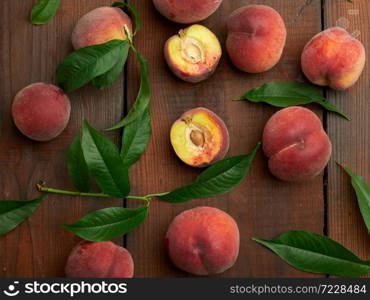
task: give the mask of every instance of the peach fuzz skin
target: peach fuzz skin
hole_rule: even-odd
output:
[[[207,18],[216,11],[222,2],[222,0],[159,0],[153,0],[153,3],[157,10],[165,17],[170,20],[174,22],[186,24],[199,22]]]
[[[185,112],[172,126],[170,134],[171,143],[178,157],[187,164],[194,167],[206,167],[215,162],[224,158],[229,148],[229,134],[225,123],[213,112],[203,107],[199,107]],[[198,133],[198,135],[193,135],[194,133]]]
[[[189,273],[197,275],[206,275],[222,273],[233,266],[238,256],[240,239],[238,226],[232,217],[226,213],[216,208],[208,207],[197,207],[183,212],[176,217],[169,226],[165,239],[165,246],[170,259],[178,268]]]
[[[14,122],[17,127],[24,135],[33,140],[38,141],[48,141],[57,137],[66,127],[69,121],[71,108],[69,99],[61,89],[53,85],[44,83],[34,83],[24,88],[18,92],[14,99],[12,106],[12,114]]]
[[[124,248],[118,246],[111,242],[94,242],[82,241],[74,247],[69,256],[66,264],[65,271],[66,276],[72,278],[129,278],[133,277],[134,271],[134,263],[130,253]]]
[[[339,90],[344,90],[355,84],[361,74],[365,64],[365,50],[363,44],[352,36],[345,30],[339,27],[333,27],[323,31],[315,36],[308,42],[303,51],[301,58],[302,71],[312,83],[322,86],[329,86],[334,89]]]
[[[276,65],[280,59],[286,42],[286,29],[284,21],[278,12],[269,6],[261,5],[247,5],[236,10],[230,15],[227,21],[227,26],[228,32],[226,45],[229,56],[233,64],[242,71],[252,73],[258,73],[267,71]]]
[[[132,33],[132,24],[130,18],[120,8],[108,7],[99,7],[89,12],[80,18],[75,27],[72,33],[72,43],[75,50],[93,45],[101,44],[115,39],[122,40],[126,39],[124,27],[127,26],[128,30]]]
[[[263,137],[263,150],[265,154],[269,159],[268,165],[271,172],[275,177],[285,181],[303,181],[311,179],[318,175],[325,167],[330,159],[332,147],[329,139],[322,126],[320,119],[311,111],[305,108],[296,106],[283,109],[274,114],[268,121],[264,128]]]
[[[214,72],[218,64],[222,54],[221,46],[216,36],[207,28],[201,25],[196,24],[179,31],[179,34],[173,36],[166,41],[164,48],[164,54],[166,62],[173,73],[179,78],[187,82],[196,83],[204,80],[210,77]]]

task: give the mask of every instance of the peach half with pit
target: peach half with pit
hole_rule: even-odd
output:
[[[219,116],[208,109],[201,107],[186,111],[173,125],[171,129],[170,136],[171,142],[175,152],[180,159],[187,164],[194,167],[205,167],[219,160],[224,158],[229,148],[229,134],[226,126]]]
[[[218,65],[222,52],[220,42],[214,33],[204,26],[196,24],[179,31],[179,33],[169,38],[165,44],[164,51],[165,58],[167,63],[174,74],[181,79],[188,82],[196,83],[206,79],[212,75]]]

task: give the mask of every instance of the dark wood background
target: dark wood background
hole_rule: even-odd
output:
[[[301,52],[306,42],[316,33],[327,27],[344,24],[350,32],[355,32],[370,53],[370,2],[366,0],[354,0],[353,4],[343,0],[225,0],[218,11],[202,23],[216,33],[223,45],[224,54],[215,75],[200,84],[183,83],[171,74],[163,59],[163,47],[165,40],[185,26],[169,22],[158,14],[150,0],[128,0],[141,12],[143,28],[135,38],[136,47],[149,60],[153,95],[151,105],[153,120],[153,137],[145,154],[131,172],[132,192],[138,195],[166,191],[192,181],[200,171],[180,162],[175,156],[169,141],[170,126],[185,110],[200,106],[208,107],[222,117],[229,129],[231,140],[229,155],[247,153],[260,140],[264,124],[277,109],[266,105],[230,101],[244,92],[269,81],[304,80],[299,63]],[[299,184],[284,183],[273,178],[268,172],[265,158],[259,153],[248,177],[241,185],[226,196],[203,200],[196,200],[183,204],[152,203],[148,220],[140,227],[116,242],[126,247],[134,256],[136,277],[181,277],[189,275],[174,268],[165,255],[163,240],[167,227],[173,218],[183,210],[201,205],[213,206],[224,210],[236,219],[241,233],[240,255],[234,267],[219,276],[232,277],[312,277],[316,275],[295,270],[269,251],[251,241],[251,237],[271,238],[290,230],[309,230],[327,235],[342,243],[364,259],[370,259],[370,238],[363,223],[349,179],[334,162],[339,161],[363,176],[370,184],[370,75],[368,64],[361,78],[353,88],[342,93],[323,88],[323,93],[352,117],[352,121],[348,122],[334,114],[328,114],[316,106],[310,106],[322,119],[333,144],[333,157],[325,173],[310,182]],[[50,186],[68,189],[73,188],[67,173],[65,156],[67,148],[85,118],[98,129],[106,128],[121,119],[134,100],[139,82],[137,65],[131,57],[123,78],[112,87],[101,91],[89,85],[69,95],[72,103],[72,116],[68,127],[59,138],[47,143],[32,142],[18,132],[12,122],[10,108],[15,93],[30,83],[41,81],[55,83],[55,67],[72,49],[70,41],[71,32],[79,17],[96,7],[112,4],[113,0],[64,0],[56,17],[46,26],[32,26],[29,21],[29,12],[35,0],[3,0],[0,9],[0,200],[26,200],[36,196],[35,183],[42,178]],[[80,239],[61,228],[58,224],[74,222],[91,211],[113,205],[133,207],[139,204],[134,200],[80,198],[64,196],[49,196],[32,217],[6,236],[0,237],[0,277],[49,277],[64,276],[64,266],[68,253]],[[269,5],[278,10],[285,20],[288,33],[287,43],[281,62],[269,72],[253,75],[240,72],[230,63],[225,50],[226,18],[235,9],[243,5],[256,3]],[[117,131],[111,134],[119,141],[121,134]]]

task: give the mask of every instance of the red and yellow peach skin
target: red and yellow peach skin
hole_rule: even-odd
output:
[[[242,71],[252,73],[258,73],[266,71],[270,69],[276,65],[280,59],[286,42],[286,29],[284,21],[278,12],[269,6],[261,5],[248,5],[235,10],[229,17],[227,23],[228,33],[226,45],[229,56],[234,65]]]
[[[36,141],[48,141],[58,136],[66,127],[69,121],[71,107],[69,99],[61,89],[53,85],[44,83],[34,83],[24,88],[20,91],[16,95],[12,105],[12,115],[15,124],[20,131],[29,138]]]
[[[365,50],[363,44],[358,40],[353,37],[345,30],[339,27],[333,27],[323,31],[315,36],[306,44],[301,57],[301,61],[302,69],[307,78],[313,83],[322,86],[329,86],[334,89],[339,90],[343,90],[348,88],[355,84],[361,74],[365,64]]]
[[[179,34],[169,38],[165,44],[164,53],[166,61],[170,68],[176,76],[185,81],[195,83],[206,79],[213,74],[219,62],[222,52],[221,46],[216,36],[207,28],[201,25],[193,25],[185,29],[180,30]]]
[[[221,273],[233,266],[238,256],[240,239],[238,226],[232,217],[226,213],[216,208],[208,207],[197,207],[183,212],[176,217],[169,226],[165,239],[165,244],[167,252],[172,262],[181,270],[197,275],[205,275]]]
[[[269,159],[268,165],[271,172],[274,176],[282,180],[289,181],[302,181],[310,179],[318,175],[325,167],[330,159],[332,146],[330,141],[322,126],[320,119],[311,111],[303,107],[293,106],[281,110],[274,114],[268,121],[265,126],[263,134],[263,150],[265,154]]]
[[[82,241],[74,247],[68,258],[65,270],[66,277],[77,278],[129,278],[133,277],[134,271],[134,263],[130,253],[124,248],[118,246],[111,242],[94,242]]]
[[[159,12],[165,17],[170,20],[174,22],[187,24],[191,23],[195,23],[203,20],[207,18],[216,11],[222,2],[222,0],[159,0],[153,0],[154,5]]]
[[[224,158],[229,148],[229,134],[225,123],[213,112],[205,108],[199,107],[185,112],[172,126],[170,134],[171,143],[177,155],[182,161],[191,166],[198,167],[205,167],[219,160]]]
[[[72,42],[73,46],[76,50],[82,48],[93,45],[101,44],[116,39],[122,40],[126,39],[125,25],[129,31],[132,32],[132,24],[130,18],[120,8],[108,7],[99,7],[89,12],[80,18],[72,33]]]

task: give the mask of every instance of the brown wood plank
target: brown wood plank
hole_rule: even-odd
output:
[[[153,137],[146,153],[139,163],[134,167],[132,172],[133,194],[142,194],[167,191],[190,182],[195,178],[199,171],[183,164],[176,158],[169,141],[169,132],[171,124],[185,111],[200,106],[210,108],[223,118],[229,128],[231,140],[231,147],[228,155],[247,153],[260,139],[265,122],[277,109],[263,105],[255,105],[247,103],[236,103],[229,100],[241,95],[245,91],[269,81],[302,80],[299,63],[300,54],[305,44],[313,35],[321,30],[321,4],[320,0],[308,1],[303,0],[289,1],[284,0],[248,1],[236,0],[224,2],[216,13],[203,23],[218,35],[223,45],[226,37],[226,18],[235,9],[243,5],[255,3],[270,5],[279,11],[285,19],[288,31],[287,45],[282,59],[278,66],[266,73],[253,75],[240,72],[231,65],[224,48],[224,55],[214,76],[199,84],[189,84],[176,79],[167,68],[163,56],[163,46],[166,40],[184,26],[167,21],[158,14],[150,1],[130,0],[129,3],[138,7],[142,15],[143,27],[135,39],[136,46],[147,58],[150,64],[153,94],[151,107],[153,116]],[[203,200],[196,200],[183,204],[170,204],[155,202],[151,204],[149,219],[139,228],[127,236],[127,246],[133,255],[136,265],[135,272],[137,277],[176,277],[188,275],[172,267],[166,256],[163,244],[164,235],[169,224],[174,217],[183,210],[202,205],[214,206],[226,211],[238,221],[241,234],[241,246],[238,260],[233,268],[221,275],[227,277],[301,277],[314,275],[295,270],[282,261],[272,253],[251,241],[250,237],[272,238],[288,230],[301,229],[322,233],[324,216],[323,180],[320,176],[313,181],[302,184],[290,184],[281,182],[273,178],[267,170],[265,157],[259,154],[246,181],[231,193],[221,197]],[[131,104],[138,88],[137,69],[136,64],[130,59],[128,70],[130,76],[128,83],[128,98]],[[129,206],[135,207],[138,203],[128,200]],[[321,111],[314,106],[315,111],[320,115]]]
[[[328,131],[333,144],[333,158],[329,167],[328,190],[328,235],[346,246],[363,259],[370,259],[370,238],[359,210],[355,194],[351,186],[349,177],[334,163],[337,161],[349,167],[356,173],[364,177],[367,183],[370,184],[370,111],[369,100],[370,88],[369,84],[370,74],[369,64],[370,26],[370,3],[366,0],[356,0],[352,4],[345,1],[327,1],[324,10],[326,23],[325,28],[337,25],[346,25],[349,32],[358,35],[358,39],[362,41],[367,51],[367,64],[363,73],[356,85],[347,91],[343,92],[327,91],[328,98],[348,113],[352,120],[348,122],[332,114],[328,114]]]
[[[67,53],[71,51],[70,35],[73,27],[80,16],[92,9],[104,5],[110,5],[112,0],[63,0],[62,5],[57,15],[49,24],[42,26],[33,26],[29,21],[30,8],[37,1],[3,0],[0,9],[0,47],[0,100],[1,104],[0,115],[0,189],[0,200],[24,200],[36,196],[35,184],[41,179],[45,180],[49,186],[72,189],[72,185],[67,175],[65,155],[68,146],[75,134],[81,127],[82,120],[86,118],[97,128],[101,129],[113,125],[121,116],[123,108],[123,82],[118,82],[114,87],[101,91],[89,86],[70,95],[72,110],[70,124],[60,137],[48,143],[38,143],[30,141],[18,132],[12,122],[10,112],[11,103],[17,91],[31,83],[41,81],[55,83],[55,72],[57,65]],[[0,238],[0,277],[47,277],[64,276],[64,264],[71,248],[78,242],[79,238],[61,228],[59,224],[74,222],[87,213],[111,205],[121,205],[121,200],[93,199],[86,198],[82,199],[63,196],[49,196],[32,217],[12,232]],[[112,136],[118,136],[120,132],[113,132]]]

